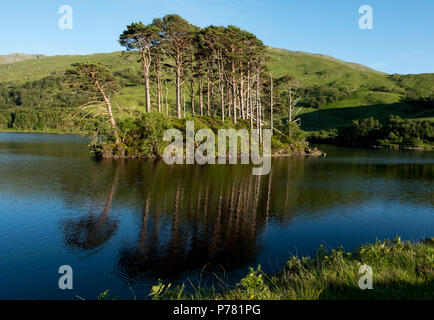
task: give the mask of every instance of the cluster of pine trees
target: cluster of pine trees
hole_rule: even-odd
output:
[[[140,57],[139,61],[142,65],[146,96],[146,109],[148,113],[154,108],[163,113],[169,114],[168,97],[169,87],[174,87],[176,92],[176,117],[181,118],[189,111],[193,117],[198,114],[202,116],[220,116],[223,122],[229,117],[236,125],[238,118],[249,119],[252,129],[255,123],[259,129],[265,121],[261,100],[264,96],[265,89],[268,88],[268,98],[267,105],[272,105],[273,94],[270,90],[272,78],[268,77],[267,85],[264,85],[266,48],[262,42],[253,34],[234,26],[223,27],[219,26],[210,26],[203,29],[193,25],[178,15],[171,14],[161,18],[155,18],[151,24],[146,25],[141,22],[129,24],[119,38],[120,44],[129,52],[135,51]],[[156,88],[156,102],[151,103],[151,86]],[[186,110],[186,98],[190,110]]]

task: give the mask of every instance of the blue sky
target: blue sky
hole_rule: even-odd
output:
[[[293,50],[327,54],[342,60],[360,63],[387,73],[415,73],[434,72],[434,0],[409,1],[405,0],[210,0],[45,0],[16,0],[12,1],[2,0],[0,7],[0,54],[19,52],[26,53],[40,53],[49,55],[66,54],[83,54],[121,50],[117,38],[127,24],[140,20],[149,24],[154,17],[161,17],[169,13],[177,13],[198,26],[233,24],[256,34],[266,45]],[[358,12],[359,7],[366,4],[373,8],[374,26],[373,30],[360,30],[358,24],[360,16]],[[73,30],[61,30],[58,26],[58,21],[61,16],[58,12],[60,5],[70,5],[73,10]]]

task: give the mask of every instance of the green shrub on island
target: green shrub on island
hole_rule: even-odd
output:
[[[209,117],[188,117],[181,119],[166,116],[162,113],[154,112],[149,113],[139,112],[133,116],[118,121],[118,132],[120,143],[116,145],[114,136],[107,130],[102,139],[98,136],[94,134],[94,140],[91,146],[91,151],[95,154],[97,158],[133,158],[158,159],[162,157],[165,148],[171,142],[163,141],[164,134],[167,130],[172,128],[180,130],[185,138],[186,132],[186,123],[190,121],[194,122],[194,128],[197,130],[208,128],[217,133],[219,129],[244,129],[250,132],[249,121],[240,119],[236,125],[229,121],[222,122],[220,119]],[[285,123],[279,122],[276,131],[271,140],[273,154],[283,156],[314,154],[319,151],[312,150],[309,146],[306,140],[305,134],[296,123]],[[216,150],[218,150],[217,139],[216,140]],[[240,144],[238,144],[238,151],[240,152]]]

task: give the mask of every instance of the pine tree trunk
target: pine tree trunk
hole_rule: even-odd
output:
[[[118,134],[117,127],[115,119],[113,115],[111,103],[110,99],[107,97],[104,91],[95,77],[95,74],[91,73],[94,82],[103,98],[104,101],[107,107],[107,112],[109,116],[109,119],[115,140],[117,146],[120,142]]]
[[[274,132],[273,115],[273,102],[274,104],[273,97],[273,78],[271,74],[270,75],[270,124],[272,135]]]
[[[256,100],[257,112],[256,116],[257,124],[257,128],[259,131],[259,140],[261,144],[262,142],[262,135],[261,131],[262,125],[261,121],[262,117],[261,103],[260,98],[260,74],[258,69],[257,75],[257,79],[256,96]]]
[[[157,61],[157,98],[158,110],[159,112],[163,112],[162,99],[163,101],[162,85],[162,81],[161,62],[161,58],[162,57],[158,56]]]
[[[232,62],[232,84],[231,83],[232,89],[232,96],[233,114],[233,120],[234,124],[237,124],[237,96],[235,70],[235,64]]]
[[[191,84],[191,97],[190,95],[191,102],[191,106],[192,116],[195,116],[195,89],[194,82],[194,78],[192,75]]]
[[[181,119],[182,117],[181,95],[181,75],[180,56],[179,52],[177,57],[176,76],[176,90],[177,110],[177,115],[178,119]]]
[[[146,110],[149,114],[151,112],[151,108],[150,91],[150,87],[149,74],[149,70],[148,68],[145,72],[145,82],[146,100]]]
[[[244,98],[244,80],[242,70],[242,64],[240,67],[240,103],[241,113],[242,119],[246,119],[245,109]]]
[[[199,87],[199,96],[200,112],[201,116],[205,115],[203,113],[203,78],[201,73],[198,77]]]
[[[141,50],[141,55],[143,67],[144,76],[145,94],[146,111],[149,113],[151,111],[150,92],[149,70],[149,59],[146,58],[146,54],[144,50]]]
[[[207,115],[210,116],[211,114],[211,107],[210,102],[211,104],[210,97],[211,94],[210,89],[211,91],[210,84],[210,78],[208,73],[207,78]]]

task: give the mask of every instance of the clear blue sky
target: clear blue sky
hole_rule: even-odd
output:
[[[269,46],[309,52],[327,54],[342,60],[360,63],[388,73],[413,73],[434,72],[434,0],[406,0],[64,0],[60,1],[50,0],[2,0],[0,6],[0,54],[7,54],[16,52],[27,53],[40,53],[49,55],[68,54],[84,54],[122,50],[116,39],[127,24],[140,20],[149,24],[154,17],[161,17],[169,13],[177,13],[198,26],[233,24],[254,33]],[[359,15],[358,8],[366,3],[373,8],[374,30],[360,30],[358,26]],[[74,17],[72,30],[62,30],[58,27],[59,7],[65,4],[73,8]]]

